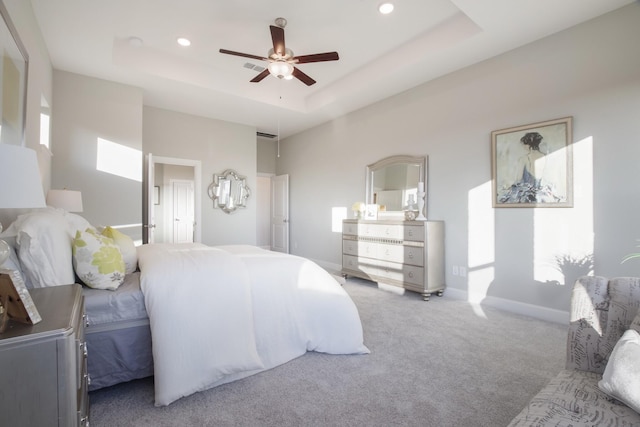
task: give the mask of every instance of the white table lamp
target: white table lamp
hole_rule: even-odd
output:
[[[0,143],[0,209],[16,209],[45,207],[45,200],[37,158],[35,151],[24,147]],[[0,267],[9,256],[9,247],[7,243],[0,239]],[[3,227],[0,223],[0,233]]]
[[[69,190],[65,189],[61,190],[55,190],[53,189],[48,191],[46,201],[48,206],[64,209],[68,212],[83,212],[82,196],[80,191]]]

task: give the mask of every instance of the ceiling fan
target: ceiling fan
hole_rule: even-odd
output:
[[[330,52],[307,55],[295,56],[293,52],[285,46],[284,28],[288,22],[283,18],[277,18],[274,25],[270,26],[273,48],[268,51],[267,57],[260,56],[222,49],[219,50],[220,53],[244,57],[269,62],[267,68],[250,81],[256,83],[262,81],[267,75],[271,74],[281,79],[290,79],[294,77],[309,86],[313,85],[317,82],[294,65],[298,64],[329,61],[334,61],[339,59],[338,52]]]

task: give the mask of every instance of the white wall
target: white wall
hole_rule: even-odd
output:
[[[213,180],[213,174],[222,172],[227,169],[234,169],[237,173],[246,177],[249,188],[254,191],[256,187],[256,127],[237,124],[144,106],[144,151],[156,156],[198,160],[202,161],[202,242],[209,245],[238,244],[256,244],[256,196],[248,198],[246,209],[238,209],[235,213],[227,214],[219,209],[214,209],[212,200],[207,196],[207,189]]]
[[[52,140],[51,147],[53,153],[52,166],[52,187],[73,189],[82,191],[84,211],[83,216],[94,225],[115,226],[138,224],[133,227],[121,230],[137,240],[141,239],[142,207],[142,156],[142,89],[80,75],[57,70],[54,73]],[[134,150],[138,156],[114,159],[114,166],[131,159],[141,168],[137,180],[98,170],[98,140],[105,140]]]
[[[640,192],[637,175],[640,148],[640,52],[635,44],[640,38],[640,3],[636,2],[618,11],[444,77],[282,141],[276,173],[290,175],[292,252],[332,265],[341,264],[341,235],[331,231],[332,207],[347,207],[364,198],[365,166],[388,155],[429,155],[427,217],[446,221],[446,282],[454,294],[468,294],[471,300],[511,301],[523,312],[530,305],[561,312],[568,310],[571,284],[585,270],[574,264],[561,269],[555,257],[577,260],[593,254],[596,275],[640,275],[640,263],[619,264],[624,255],[634,250],[640,235]],[[574,117],[575,208],[569,209],[493,209],[491,205],[490,131],[568,116]],[[451,274],[453,265],[467,267],[467,278]]]

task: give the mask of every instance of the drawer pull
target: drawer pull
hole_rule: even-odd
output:
[[[89,327],[90,326],[89,324],[89,320],[87,315],[86,313],[82,315],[85,327]]]
[[[409,278],[413,278],[414,277],[413,272],[409,272],[408,275]]]

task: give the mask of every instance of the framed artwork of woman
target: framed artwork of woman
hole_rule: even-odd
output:
[[[492,132],[492,182],[494,207],[573,207],[572,152],[572,117],[559,119],[495,131]]]

